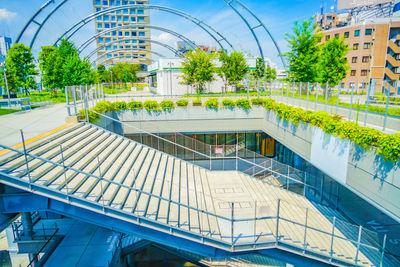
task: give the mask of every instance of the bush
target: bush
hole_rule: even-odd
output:
[[[184,99],[180,99],[182,100],[178,100],[176,103],[177,106],[180,107],[187,107],[188,105],[188,100]]]
[[[133,111],[135,111],[139,110],[143,108],[143,103],[139,101],[134,101],[132,100],[131,102],[127,103],[127,108]]]
[[[212,99],[208,99],[205,103],[205,107],[208,108],[218,110],[219,104],[219,103],[218,99],[214,98],[210,98]]]
[[[224,107],[228,107],[231,108],[235,107],[235,102],[233,100],[229,99],[223,99],[222,104]]]
[[[171,111],[175,107],[173,102],[169,100],[164,100],[166,101],[162,101],[160,104],[160,105],[162,109],[162,110],[166,111],[165,110]]]
[[[246,110],[249,110],[251,108],[250,101],[246,99],[238,99],[236,102],[236,106],[242,108]]]
[[[143,105],[146,110],[150,112],[153,111],[153,112],[157,112],[161,111],[160,107],[157,101],[147,100],[149,101],[145,101]]]
[[[98,113],[99,113],[103,114],[108,112],[116,110],[114,109],[114,105],[107,101],[106,101],[101,101],[97,103],[95,107],[92,108],[92,110]]]
[[[127,103],[123,101],[116,101],[118,102],[113,102],[112,105],[113,109],[115,110],[113,111],[119,111],[128,109],[127,108]]]
[[[265,101],[265,99],[257,98],[253,98],[252,100],[251,98],[252,105],[263,105]]]
[[[202,106],[202,102],[201,99],[197,99],[192,101],[193,106]]]

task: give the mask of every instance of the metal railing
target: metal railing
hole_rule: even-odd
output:
[[[291,250],[318,257],[324,261],[358,263],[359,257],[375,255],[371,260],[375,265],[382,265],[385,256],[385,249],[386,235],[382,240],[378,233],[371,232],[360,227],[346,223],[335,218],[329,218],[321,214],[279,199],[275,202],[254,202],[254,214],[246,213],[242,203],[225,203],[226,209],[219,214],[198,207],[183,203],[116,182],[112,180],[76,169],[61,163],[55,162],[39,157],[27,152],[24,145],[24,152],[0,144],[0,147],[11,150],[25,158],[26,173],[20,177],[10,175],[4,170],[0,171],[1,180],[19,187],[23,187],[32,192],[39,192],[50,197],[55,197],[73,205],[75,204],[90,208],[108,216],[114,216],[127,219],[131,222],[147,227],[156,227],[161,231],[174,235],[194,239],[200,242],[231,251],[247,250],[257,248],[268,247],[272,244],[283,245]],[[197,214],[196,224],[188,227],[187,222],[168,220],[164,221],[154,218],[153,214],[141,214],[137,212],[128,212],[111,206],[110,202],[106,205],[102,191],[97,201],[85,199],[70,192],[54,189],[38,183],[38,174],[32,173],[29,164],[29,158],[64,169],[61,177],[66,171],[94,178],[99,182],[117,185],[120,188],[126,188],[131,193],[140,194],[154,198],[178,209],[186,209],[188,215]],[[342,246],[352,244],[354,251],[352,260],[346,259],[339,256]],[[211,229],[209,223],[212,219],[219,226],[224,226],[219,229]],[[357,240],[351,239],[357,235]],[[325,240],[331,240],[330,245]],[[196,151],[186,148],[194,153]],[[165,139],[164,142],[172,142]],[[370,251],[365,255],[366,250]],[[300,230],[303,234],[298,234]]]

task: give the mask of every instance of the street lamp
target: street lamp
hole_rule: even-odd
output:
[[[11,108],[11,104],[10,93],[8,85],[8,83],[6,74],[7,68],[5,63],[1,65],[3,68],[4,77],[6,86],[6,88],[8,96],[8,107]]]

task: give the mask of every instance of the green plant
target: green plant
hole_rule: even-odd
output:
[[[202,102],[201,99],[197,99],[192,101],[193,106],[202,106]]]
[[[205,107],[208,108],[217,110],[219,106],[219,102],[218,99],[214,98],[210,98],[212,99],[208,99],[205,103]]]
[[[251,108],[250,101],[246,99],[242,98],[244,99],[238,99],[236,102],[236,106],[242,108],[246,110],[249,110]]]
[[[150,100],[146,100],[148,101],[145,101],[143,105],[146,110],[150,112],[157,112],[161,111],[160,107],[157,101]]]
[[[162,109],[162,110],[166,111],[164,110],[172,111],[170,110],[174,109],[175,105],[174,105],[173,101],[167,100],[163,101],[160,104],[160,105]]]
[[[111,102],[105,101],[101,101],[97,103],[95,107],[92,108],[92,110],[98,113],[103,114],[112,111],[114,111],[114,107]]]
[[[112,105],[114,110],[117,111],[126,110],[127,108],[127,103],[123,101],[116,101],[118,102],[113,102]]]
[[[231,108],[235,107],[235,102],[233,100],[229,99],[223,99],[222,104],[224,107],[228,107]]]
[[[265,99],[259,98],[253,98],[252,100],[251,98],[252,105],[263,105],[265,101]]]
[[[184,99],[180,99],[182,100],[178,100],[176,103],[177,106],[180,107],[187,107],[188,105],[188,100]]]
[[[88,118],[90,123],[97,123],[100,119],[101,118],[100,114],[98,114],[92,111],[93,110],[88,110]],[[84,118],[86,118],[86,111],[85,109],[81,109],[80,111],[79,109],[79,117]]]
[[[135,111],[139,110],[143,108],[143,103],[139,101],[135,101],[133,100],[127,103],[127,108],[133,111]]]

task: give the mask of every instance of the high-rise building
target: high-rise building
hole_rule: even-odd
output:
[[[109,65],[113,65],[119,62],[128,62],[142,65],[142,68],[151,63],[151,46],[149,39],[151,38],[149,25],[150,21],[149,9],[145,9],[132,6],[133,5],[145,5],[149,4],[149,0],[135,1],[105,0],[93,0],[94,11],[98,12],[102,10],[113,8],[115,10],[97,17],[95,21],[95,25],[96,33],[106,32],[97,38],[98,58],[97,64]]]
[[[10,48],[11,48],[12,44],[12,39],[8,37],[2,36],[0,36],[0,64],[4,62],[6,57],[7,57],[7,53]]]

